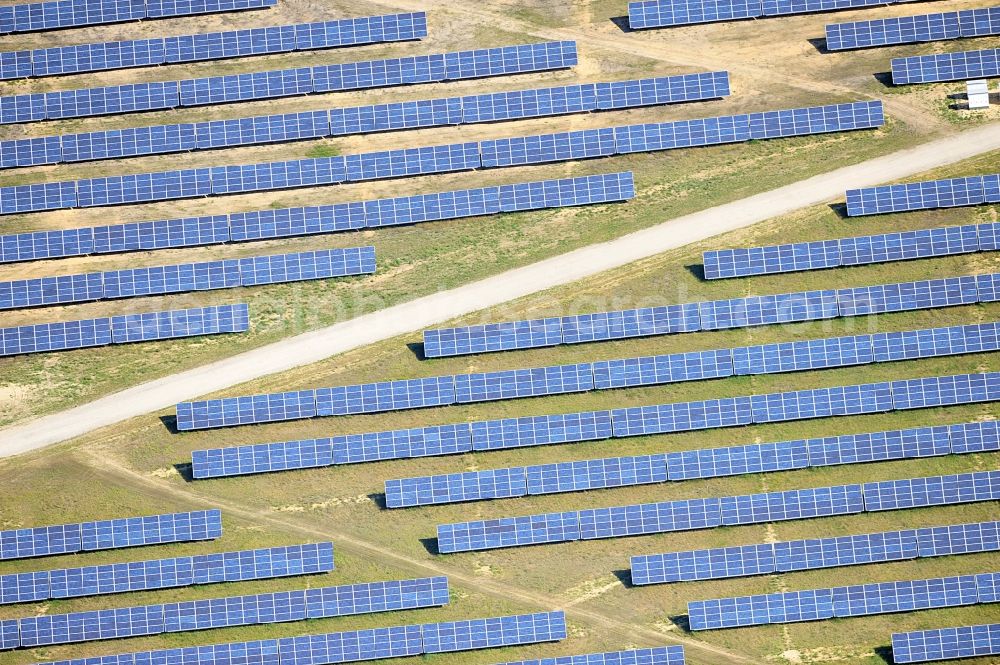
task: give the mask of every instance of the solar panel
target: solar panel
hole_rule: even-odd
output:
[[[881,383],[857,385],[750,396],[752,419],[754,423],[776,422],[800,419],[883,412],[893,410],[893,400],[894,392],[888,383]]]
[[[1000,624],[981,624],[977,625],[941,628],[892,634],[892,656],[894,663],[915,663],[1000,654]]]
[[[316,395],[314,390],[305,390],[269,395],[259,395],[240,398],[230,398],[178,403],[176,410],[176,426],[180,431],[220,427],[312,417],[316,415]]]
[[[767,443],[709,449],[701,449],[669,453],[667,457],[667,467],[671,481],[716,477],[806,468],[810,463],[806,442],[801,440],[772,443]]]
[[[830,51],[945,40],[995,34],[1000,30],[1000,10],[994,7],[980,9],[854,22],[826,25],[826,48]]]
[[[387,508],[398,508],[522,496],[527,496],[525,468],[517,468],[479,471],[413,478],[389,480],[385,481],[385,493]]]
[[[0,531],[0,560],[14,559],[174,542],[215,539],[221,535],[221,513],[217,509],[184,513],[168,514],[51,526]]]
[[[453,376],[454,391],[451,403],[468,403],[588,391],[594,389],[594,381],[591,363],[582,363],[569,365],[458,375]]]
[[[541,135],[490,140],[479,142],[482,168],[493,168],[566,161],[616,155],[615,128],[602,128]]]
[[[762,544],[708,549],[631,557],[631,582],[636,585],[643,585],[770,574],[775,572],[774,557],[774,546],[770,544]]]
[[[991,401],[1000,397],[1000,373],[992,373],[928,377],[892,382],[893,409],[899,410]]]
[[[446,455],[471,452],[472,448],[469,425],[465,423],[453,425],[447,425],[344,436],[333,438],[333,448],[334,464],[358,463],[382,460]]]
[[[959,524],[917,529],[916,538],[919,549],[919,556],[925,557],[996,551],[1000,550],[1000,522],[982,522],[980,523]]]
[[[819,620],[833,618],[833,600],[830,589],[800,591],[688,602],[688,618],[690,629],[694,631],[767,624]]]
[[[948,427],[952,453],[957,454],[1000,450],[1000,422],[993,420],[952,425]]]
[[[111,319],[106,317],[95,319],[37,324],[0,329],[0,356],[9,356],[102,346],[112,343]]]
[[[333,464],[333,444],[330,438],[291,441],[192,451],[192,474],[195,479],[201,479],[243,475],[328,466]]]
[[[472,450],[481,451],[606,439],[613,437],[611,411],[606,411],[588,412],[513,418],[474,422],[470,424]]]
[[[760,0],[645,0],[628,4],[628,19],[630,29],[640,29],[753,18],[763,16]]]
[[[996,174],[982,176],[971,176],[849,190],[846,192],[847,214],[851,216],[859,216],[938,208],[982,205],[996,198],[995,189]]]
[[[869,512],[993,500],[1000,495],[1000,472],[992,471],[977,472],[878,482],[865,483],[863,487],[865,510]]]
[[[211,334],[245,332],[249,329],[249,316],[247,304],[238,304],[139,314],[134,314],[110,317],[114,344],[178,338]]]
[[[959,277],[843,289],[838,290],[836,294],[841,316],[860,316],[871,314],[928,309],[974,303],[980,301],[975,277]]]
[[[864,511],[861,485],[844,485],[820,488],[724,497],[720,501],[721,525],[736,525],[859,513]]]
[[[839,587],[832,589],[833,597],[834,617],[860,616],[976,604],[978,600],[976,577],[970,575],[963,576],[901,581]]]
[[[735,348],[731,350],[733,370],[732,375],[746,375],[776,373],[848,366],[873,362],[872,336],[868,335],[851,336],[815,339]]]
[[[593,653],[584,655],[553,657],[548,658],[506,662],[498,665],[646,665],[684,665],[685,661],[683,647],[679,645],[600,653]]]
[[[619,409],[612,410],[611,415],[615,437],[635,436],[735,426],[749,424],[753,421],[750,397],[720,399]]]
[[[169,588],[193,585],[263,579],[327,572],[334,569],[332,543],[317,543],[164,559],[5,575],[0,576],[0,604],[15,603]]]
[[[894,85],[900,85],[996,77],[1000,72],[1000,49],[986,49],[981,50],[899,58],[891,60],[892,80]]]
[[[894,233],[743,249],[707,251],[703,255],[705,279],[715,279],[822,269],[852,265],[858,265],[987,251],[994,249],[997,245],[988,241],[981,247],[980,234],[991,234],[993,225],[965,225]]]
[[[975,277],[975,281],[978,302],[995,302],[1000,301],[1000,273],[980,275]]]
[[[7,650],[14,649],[20,646],[20,640],[17,620],[0,620],[0,650]]]
[[[147,18],[160,18],[187,15],[214,13],[271,7],[277,5],[277,0],[146,0]]]
[[[951,445],[948,427],[921,427],[909,429],[836,436],[806,440],[810,466],[824,466],[943,455],[951,453]]]
[[[915,559],[919,556],[916,531],[894,531],[837,537],[807,539],[785,542],[779,542],[774,545],[776,572],[785,572],[833,567],[850,566],[881,562]]]
[[[424,332],[423,349],[426,358],[441,357],[545,346],[557,345],[561,343],[561,331],[558,318],[550,318],[488,325],[446,329],[428,330]]]
[[[238,287],[240,274],[238,260],[230,260],[120,270],[94,274],[103,282],[102,298],[113,299],[228,288]]]
[[[138,0],[121,0],[96,3],[92,3],[69,0],[56,0],[29,4],[11,5],[5,8],[5,16],[0,22],[0,32],[19,33],[139,20],[147,17],[145,3]]]
[[[556,641],[566,638],[567,634],[564,612],[559,611],[540,613],[429,624],[421,625],[421,638],[423,646],[423,653],[430,654]]]
[[[990,351],[1000,349],[1000,329],[996,323],[978,325],[958,326],[907,331],[896,333],[880,333],[872,336],[875,362],[882,362]]]
[[[609,389],[661,384],[684,381],[694,381],[733,376],[732,354],[729,348],[709,351],[684,353],[606,361],[599,361],[592,364],[593,383],[592,387],[596,389]]]
[[[283,638],[277,641],[281,663],[288,665],[318,665],[416,655],[422,654],[421,629],[418,625],[381,628],[287,638]]]
[[[463,523],[438,525],[437,530],[437,542],[438,552],[442,554],[460,552],[578,540],[580,536],[580,526],[578,512],[568,512],[474,521]]]
[[[698,304],[702,330],[716,330],[834,318],[841,316],[835,291],[826,290],[791,293],[702,302]]]

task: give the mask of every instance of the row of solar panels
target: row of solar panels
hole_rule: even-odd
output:
[[[513,184],[320,206],[269,209],[249,212],[48,231],[40,231],[0,236],[0,263],[75,256],[143,251],[339,232],[541,209],[624,201],[636,196],[632,172],[621,172]]]
[[[881,101],[842,104],[670,122],[622,126],[347,155],[280,162],[189,169],[7,187],[0,188],[0,214],[137,203],[325,185],[461,171],[550,163],[634,153],[705,146],[765,139],[874,128],[885,124]]]
[[[249,313],[247,304],[237,304],[122,315],[71,321],[27,325],[0,329],[0,356],[7,356],[84,348],[108,345],[182,338],[195,336],[246,332],[249,328]]]
[[[961,304],[997,301],[1000,273],[891,284],[874,285],[836,290],[809,291],[616,311],[441,329],[424,330],[423,349],[425,357],[443,357],[671,334],[797,322],[932,308]]]
[[[370,413],[546,395],[638,385],[646,381],[681,380],[820,367],[827,361],[831,364],[896,360],[954,349],[991,349],[996,330],[988,326],[958,330],[949,328],[936,332],[887,333],[873,336],[744,347],[736,353],[720,350],[646,359],[633,359],[412,379],[186,402],[177,404],[178,427],[183,430],[202,429],[317,417]],[[673,328],[672,332],[723,329],[945,307],[990,302],[1000,300],[1000,273],[820,292],[753,297],[680,306],[682,314],[700,316],[701,327]],[[648,334],[664,334],[672,330],[642,331]]]
[[[831,51],[965,38],[1000,34],[1000,7],[985,8],[853,22],[826,25],[826,48]]]
[[[0,283],[0,310],[77,303],[106,299],[116,299],[169,294],[371,274],[376,271],[374,247],[368,246],[222,260],[27,279]]]
[[[6,636],[2,648],[8,649],[40,647],[83,642],[242,626],[259,625],[362,614],[408,610],[443,606],[449,603],[448,580],[444,576],[313,588],[308,589],[89,611],[55,614],[0,621],[5,625],[0,631]]]
[[[689,602],[688,607],[689,626],[692,631],[863,616],[1000,602],[1000,572],[983,574],[865,584]]]
[[[679,500],[493,519],[438,525],[437,530],[438,551],[443,554],[564,542],[613,538],[822,517],[996,500],[1000,499],[1000,470],[970,473],[743,495]]]
[[[16,51],[0,52],[0,80],[82,73],[117,69],[203,61],[268,54],[419,39],[427,35],[426,13],[417,12],[258,28],[124,41],[104,42]]]
[[[244,642],[170,649],[50,662],[42,665],[132,665],[167,662],[173,665],[202,665],[207,662],[247,665],[322,665],[451,652],[558,641],[566,638],[567,632],[564,612],[553,612],[391,627]]]
[[[1000,49],[987,49],[983,50],[905,57],[893,59],[891,63],[892,81],[894,85],[913,84],[997,77],[1000,73]]]
[[[1000,223],[986,223],[978,225],[967,225],[880,234],[756,247],[743,249],[709,250],[703,253],[703,277],[709,280],[844,267],[1000,250]]]
[[[378,60],[160,82],[28,94],[0,97],[0,124],[18,123],[198,106],[279,98],[289,96],[449,81],[453,80],[507,75],[567,68],[577,64],[576,42],[571,41],[539,43]]]
[[[55,0],[46,2],[9,5],[0,8],[0,34],[30,32],[141,20],[266,8],[277,5],[277,0]]]
[[[848,190],[846,194],[847,212],[849,216],[858,216],[927,209],[980,205],[1000,202],[1000,174],[988,174],[980,176],[972,176]]]
[[[696,74],[574,85],[412,101],[286,114],[93,132],[0,141],[0,168],[8,168],[172,153],[406,129],[438,127],[648,106],[719,98],[730,95],[728,72],[721,71]]]
[[[864,534],[715,548],[631,557],[630,567],[632,584],[643,585],[741,577],[906,560],[929,557],[1000,551],[1000,522],[991,521]]]
[[[333,544],[329,542],[216,553],[200,555],[0,575],[0,604],[9,604],[162,589],[218,583],[279,578],[328,572],[335,569]]]
[[[861,8],[893,4],[906,0],[645,0],[628,3],[628,19],[630,29],[640,29],[755,18],[772,17],[805,13],[833,11],[851,8]]]
[[[192,451],[194,478],[219,477],[395,459],[445,455],[689,431],[765,423],[995,401],[1000,399],[1000,373],[918,378],[888,383],[855,385],[589,412],[568,413],[461,423],[244,446]],[[749,458],[757,452],[747,448]]]
[[[177,405],[178,429],[185,430],[238,425],[319,416],[338,416],[453,405],[704,380],[821,369],[1000,350],[1000,323],[993,323],[805,340],[553,366],[504,370],[332,387],[300,392],[295,404],[304,413],[288,413],[283,393],[183,403]]]
[[[388,509],[551,494],[788,470],[946,455],[1000,451],[1000,433],[995,422],[898,430],[861,435],[833,437],[657,454],[564,462],[386,480],[385,499]]]
[[[685,665],[685,658],[683,646],[678,645],[673,646],[579,655],[505,662],[497,665]]]
[[[0,531],[0,560],[4,560],[169,543],[213,539],[220,537],[222,533],[221,514],[219,510],[199,511],[117,519]]]
[[[941,628],[892,634],[892,654],[894,663],[916,663],[1000,654],[1000,623]]]

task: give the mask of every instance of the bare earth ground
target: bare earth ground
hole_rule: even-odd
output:
[[[5,313],[11,324],[96,316],[107,313],[248,300],[255,313],[254,334],[0,360],[0,424],[23,421],[331,324],[627,235],[669,220],[982,126],[980,151],[996,140],[997,109],[974,116],[949,107],[960,84],[892,90],[871,76],[899,54],[995,47],[995,38],[838,54],[823,54],[813,43],[825,23],[977,6],[970,2],[939,2],[845,13],[625,34],[609,19],[624,13],[624,2],[352,3],[282,0],[280,10],[28,36],[5,42],[4,49],[169,34],[412,9],[430,9],[432,36],[425,42],[4,84],[0,94],[334,62],[546,39],[577,39],[582,65],[573,71],[452,84],[0,129],[0,137],[33,135],[245,115],[723,68],[733,73],[734,97],[718,102],[584,116],[7,172],[0,184],[300,157],[319,151],[348,152],[880,97],[886,100],[892,120],[885,130],[505,171],[129,207],[3,218],[0,233],[357,199],[627,169],[635,171],[640,195],[627,205],[451,222],[375,233],[0,267],[0,279],[373,243],[380,254],[380,275],[374,278],[117,303]],[[624,571],[632,554],[995,519],[996,504],[980,504],[450,556],[433,553],[436,523],[699,496],[715,496],[997,468],[998,454],[902,461],[401,511],[380,508],[383,482],[398,477],[968,421],[997,416],[994,404],[366,465],[194,483],[186,463],[195,449],[510,416],[574,411],[998,368],[996,353],[852,369],[708,382],[176,435],[163,426],[167,410],[134,418],[64,444],[0,462],[0,528],[213,506],[224,508],[226,532],[220,542],[5,563],[1,573],[333,539],[339,570],[328,576],[0,607],[2,618],[444,573],[452,580],[452,604],[439,609],[86,644],[1,654],[0,665],[160,648],[564,608],[571,619],[570,638],[559,644],[395,661],[475,664],[678,642],[686,645],[691,663],[884,663],[891,631],[1000,620],[996,605],[858,619],[694,634],[685,631],[685,602],[699,598],[997,570],[1000,557],[988,554],[639,589],[629,587]],[[996,206],[846,221],[826,205],[813,206],[682,248],[683,240],[706,236],[702,214],[663,243],[629,257],[653,256],[463,318],[464,322],[572,312],[1000,271],[995,254],[705,284],[693,269],[703,249],[997,220]],[[879,330],[895,330],[998,319],[1000,308],[991,305],[828,322],[424,362],[405,346],[420,339],[411,333],[224,391],[231,394],[631,356]],[[997,151],[931,173],[935,178],[996,170]],[[827,192],[774,204],[770,215],[829,200],[849,182]],[[741,206],[737,216],[711,220],[721,233],[754,218],[752,206]],[[617,265],[623,257],[602,252],[599,264],[551,284]],[[958,153],[908,165],[918,171],[962,156]],[[533,290],[491,294],[480,306]],[[896,160],[885,179],[908,173]]]

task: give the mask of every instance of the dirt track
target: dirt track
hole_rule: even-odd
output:
[[[687,215],[608,242],[593,245],[453,289],[437,293],[269,345],[221,361],[159,379],[20,426],[0,430],[0,458],[42,448],[138,416],[153,412],[180,402],[266,376],[316,362],[339,353],[435,325],[466,314],[573,281],[808,206],[841,197],[844,190],[907,177],[1000,148],[1000,128],[993,124],[821,175],[748,198]]]

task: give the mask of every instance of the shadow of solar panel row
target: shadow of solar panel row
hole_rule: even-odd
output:
[[[894,85],[902,85],[997,77],[1000,73],[1000,49],[988,49],[982,50],[897,58],[891,60],[892,81]]]
[[[333,109],[202,122],[152,126],[0,141],[0,168],[10,168],[141,156],[400,130],[449,126],[600,111],[713,99],[729,96],[728,73],[723,71],[654,78],[564,86]]]
[[[246,165],[211,167],[0,188],[0,215],[70,208],[101,206],[316,186],[459,171],[567,161],[620,154],[691,147],[761,139],[871,128],[883,125],[882,102],[854,103],[707,119],[584,130],[545,135],[394,150],[343,156]]]
[[[1000,522],[993,521],[823,538],[817,538],[636,556],[630,557],[631,582],[636,585],[643,585],[741,577],[906,560],[929,557],[1000,551]]]
[[[16,559],[167,543],[216,539],[222,534],[221,514],[219,510],[199,511],[117,519],[0,531],[0,560]]]
[[[865,584],[689,602],[688,607],[689,626],[692,631],[865,616],[997,602],[993,588],[1000,573],[983,574]]]
[[[834,11],[851,8],[855,9],[893,4],[901,0],[645,0],[637,2],[630,2],[628,6],[629,29],[641,29],[684,25],[809,13]]]
[[[632,172],[622,172],[514,184],[330,205],[276,209],[221,215],[141,222],[54,231],[38,231],[0,237],[0,263],[96,254],[121,253],[331,233],[532,210],[625,201],[635,196]]]
[[[336,416],[442,406],[631,387],[749,375],[799,371],[1000,350],[1000,323],[990,323],[821,339],[584,363],[431,377],[313,389],[300,392],[294,412],[288,411],[284,392],[178,403],[176,410],[179,430],[203,429],[313,417]]]
[[[1000,451],[1000,430],[996,421],[948,426],[924,427],[871,433],[657,454],[585,460],[386,480],[385,498],[388,509],[570,492],[809,468],[814,467],[996,451]]]
[[[18,123],[198,106],[279,98],[289,96],[429,83],[560,69],[577,65],[576,43],[572,41],[548,42],[390,59],[150,83],[28,94],[0,97],[0,124]]]
[[[826,25],[826,48],[831,51],[937,41],[1000,34],[1000,7],[985,8],[881,19]]]
[[[892,657],[894,663],[917,663],[1000,654],[1000,623],[941,628],[892,634]]]
[[[234,665],[329,665],[341,663],[557,641],[567,637],[564,612],[554,612],[497,617],[430,624],[421,624],[302,636],[249,642],[186,647],[100,657],[56,661],[43,665],[138,665],[142,663],[170,663],[174,665],[202,665],[207,662]]]
[[[227,582],[267,579],[321,573],[334,570],[333,543],[321,543],[216,553],[201,555],[53,570],[0,575],[0,604],[8,604],[121,593]]]
[[[703,253],[704,279],[718,279],[825,269],[1000,250],[1000,223],[986,223],[978,225],[951,226],[900,232],[738,249],[710,250]]]
[[[246,332],[249,328],[249,313],[247,304],[237,304],[114,316],[73,321],[37,324],[8,328],[0,328],[0,356],[7,356],[84,348],[127,343],[183,338],[195,336]]]
[[[260,473],[325,466],[495,450],[747,425],[765,422],[886,412],[901,408],[916,408],[997,401],[1000,397],[1000,373],[932,377],[878,384],[867,384],[600,411],[511,418],[321,438],[201,450],[192,452],[193,474],[196,479]],[[952,430],[952,444],[956,453],[990,449],[993,434],[986,424],[982,430],[967,427],[963,434]],[[285,406],[301,408],[300,393],[288,393],[283,396]],[[672,479],[685,479],[671,468]],[[721,459],[726,453],[711,453]]]
[[[862,513],[871,510],[901,509],[925,506],[987,501],[1000,499],[1000,471],[980,472],[885,482],[834,486],[736,496],[691,499],[474,521],[439,525],[437,529],[438,551],[442,554],[563,542],[611,538],[770,522]],[[901,485],[897,496],[900,500],[890,507],[880,498],[891,487],[895,488],[897,483],[909,488],[918,486],[932,488],[929,493],[905,495]],[[869,510],[869,496],[875,502]]]
[[[376,582],[162,604],[39,616],[17,619],[20,647],[25,648],[240,626],[256,625],[381,612],[398,611],[441,606],[449,602],[448,580],[445,576],[395,581]]]
[[[0,53],[0,80],[81,73],[119,69],[216,60],[220,59],[421,39],[427,35],[426,13],[417,12],[258,28],[136,40],[94,43]]]
[[[980,176],[973,176],[849,190],[846,194],[848,216],[861,216],[906,211],[1000,203],[1000,173]]]
[[[504,662],[496,665],[685,665],[685,656],[683,647],[679,645],[649,648],[624,651],[597,653],[582,655],[552,657],[537,659]]]
[[[0,283],[0,310],[169,294],[371,274],[375,272],[374,248],[369,246],[213,261],[38,278]],[[123,339],[144,334],[142,319],[129,318],[120,326]]]
[[[433,358],[642,337],[808,321],[996,301],[1000,273],[830,290],[797,292],[616,311],[440,329],[427,329],[423,334],[424,357]]]
[[[277,0],[56,0],[47,2],[11,5],[0,8],[0,34],[30,32],[151,19],[267,8],[277,5]]]

